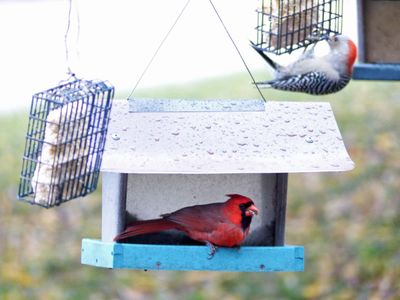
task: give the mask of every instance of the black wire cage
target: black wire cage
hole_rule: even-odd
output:
[[[83,196],[94,191],[97,186],[105,143],[111,108],[114,95],[114,87],[107,82],[82,80],[74,77],[72,81],[33,95],[31,105],[18,194],[18,199],[49,208],[75,198]]]
[[[273,53],[278,55],[292,52],[292,51],[309,45],[325,38],[330,34],[341,34],[342,28],[343,5],[342,0],[260,0],[261,5],[257,10],[257,41],[256,45],[265,51]]]

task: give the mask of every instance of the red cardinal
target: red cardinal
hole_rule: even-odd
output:
[[[186,207],[171,213],[162,215],[160,219],[145,220],[132,223],[121,233],[114,238],[114,241],[120,241],[127,238],[139,235],[153,233],[173,229],[181,231],[185,233],[194,240],[206,243],[210,248],[210,258],[215,254],[216,246],[231,247],[239,246],[246,237],[249,231],[251,221],[254,214],[258,214],[258,209],[250,198],[237,194],[229,194],[230,199],[223,203],[216,203]]]

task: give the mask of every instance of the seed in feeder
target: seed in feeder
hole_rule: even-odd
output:
[[[60,199],[68,199],[74,196],[74,192],[78,191],[78,194],[83,191],[86,179],[83,175],[86,171],[86,165],[90,166],[88,162],[89,147],[90,143],[85,133],[88,131],[89,117],[86,113],[88,110],[87,105],[77,102],[69,102],[61,108],[55,109],[49,113],[46,119],[46,123],[44,141],[31,182],[33,190],[35,194],[34,201],[44,205],[51,204]]]
[[[318,23],[318,5],[315,5],[315,0],[306,0],[302,1],[292,0],[276,0],[274,1],[267,1],[262,8],[263,13],[270,16],[270,20],[268,33],[264,33],[266,44],[276,49],[284,48],[304,41],[314,35],[313,31]]]

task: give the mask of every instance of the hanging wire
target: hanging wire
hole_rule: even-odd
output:
[[[153,55],[142,73],[134,87],[128,97],[129,100],[135,91],[137,87],[140,83],[144,76],[147,71],[163,45],[178,22],[189,4],[191,0],[187,0],[181,11],[172,25],[166,34],[161,42]]]
[[[75,77],[74,71],[73,73],[70,66],[70,62],[69,47],[68,38],[70,33],[72,14],[72,7],[73,5],[72,0],[68,0],[69,5],[68,14],[67,26],[66,31],[64,37],[65,55],[67,67],[67,74],[71,76],[71,77]],[[80,36],[80,21],[79,12],[77,6],[76,6],[77,26],[77,31],[76,44],[78,44]],[[76,49],[77,55],[79,55],[78,49],[77,51]]]
[[[235,48],[245,67],[253,82],[252,83],[254,84],[263,100],[265,101],[263,102],[267,102],[265,98],[257,84],[256,85],[255,79],[243,57],[240,51],[230,33],[222,19],[212,0],[209,0],[210,3],[224,29],[232,43]]]
[[[79,60],[79,58],[80,54],[78,44],[79,46],[80,36],[80,17],[78,3],[80,2],[76,1],[75,2],[75,7],[76,15],[77,25],[76,42],[77,47],[76,48],[76,54]]]
[[[188,0],[184,6],[174,22],[166,34],[153,55],[136,83],[128,97],[129,100],[131,97],[140,83],[161,48],[165,42],[183,14],[191,0]],[[213,0],[208,0],[212,6],[214,11],[228,36],[236,50],[253,82],[257,89],[262,99],[266,102],[266,100],[260,89],[256,84],[255,79],[235,42],[226,26],[212,1]]]

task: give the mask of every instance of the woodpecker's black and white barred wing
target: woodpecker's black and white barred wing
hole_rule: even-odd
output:
[[[301,74],[294,76],[290,76],[278,79],[268,81],[264,82],[257,82],[256,84],[261,88],[272,88],[280,90],[296,92],[301,92],[313,95],[324,95],[334,93],[339,91],[345,87],[349,82],[351,78],[350,76],[343,76],[337,80],[334,80],[328,77],[325,73],[319,72],[308,72],[310,73]]]

